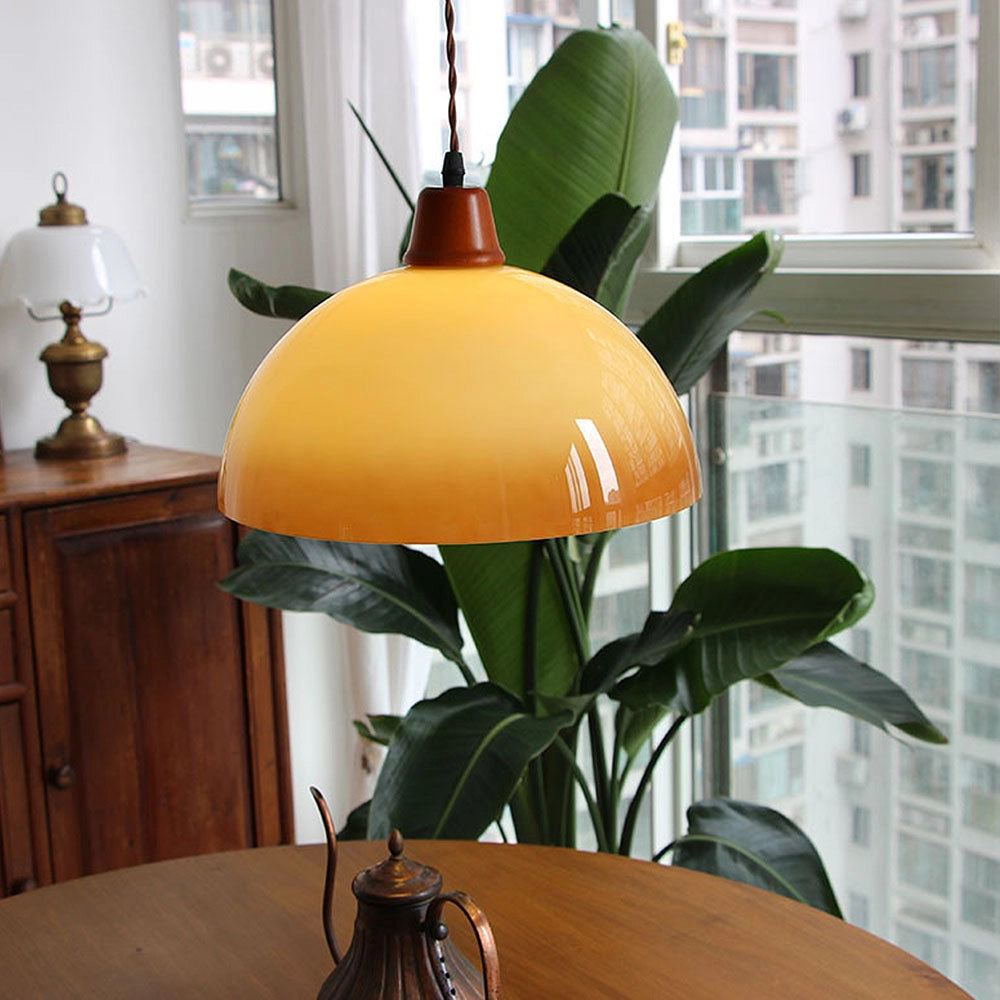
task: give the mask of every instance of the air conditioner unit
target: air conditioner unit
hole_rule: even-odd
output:
[[[245,79],[251,77],[250,56],[250,46],[247,42],[225,41],[203,41],[199,53],[202,72],[209,77]]]
[[[272,43],[259,43],[254,46],[253,63],[253,71],[255,76],[269,78],[273,77],[274,73],[274,52]]]
[[[844,21],[858,21],[867,18],[869,11],[869,4],[868,0],[842,0],[840,7],[840,18]]]
[[[867,104],[854,104],[843,108],[838,115],[837,123],[839,133],[842,135],[862,133],[869,127],[869,110]]]

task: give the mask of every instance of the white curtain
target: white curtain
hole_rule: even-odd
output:
[[[399,244],[409,211],[347,104],[357,107],[413,198],[417,194],[419,175],[416,132],[413,39],[407,0],[299,0],[300,39],[315,285],[335,291],[396,264]],[[306,785],[319,784],[330,803],[335,821],[341,824],[350,809],[370,797],[382,757],[381,750],[360,740],[351,722],[368,714],[402,713],[425,692],[431,653],[424,647],[395,635],[367,635],[317,616],[307,622],[296,616],[286,624],[293,773],[297,836],[300,841],[318,840],[322,835]]]

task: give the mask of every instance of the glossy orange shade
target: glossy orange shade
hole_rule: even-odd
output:
[[[219,489],[221,510],[239,522],[285,534],[363,542],[470,543],[562,536],[616,528],[664,516],[691,505],[700,495],[699,473],[688,425],[671,386],[645,348],[613,315],[569,287],[528,271],[497,265],[474,267],[404,267],[344,289],[300,320],[263,360],[237,407],[225,446]]]

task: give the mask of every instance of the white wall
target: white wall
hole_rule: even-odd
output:
[[[70,200],[86,207],[90,221],[110,226],[124,239],[149,290],[146,298],[116,307],[108,316],[83,322],[84,333],[108,347],[104,385],[92,408],[106,427],[151,444],[219,453],[234,404],[253,369],[287,324],[251,316],[233,301],[225,285],[227,268],[235,266],[273,282],[309,284],[313,271],[299,111],[281,122],[291,139],[291,194],[298,208],[194,218],[188,215],[176,47],[175,0],[0,0],[0,133],[4,138],[0,167],[0,247],[18,230],[36,224],[38,209],[51,202],[50,176],[59,169],[68,175]],[[319,837],[306,785],[318,783],[335,803],[351,736],[330,726],[336,706],[345,700],[343,672],[332,662],[325,620],[299,619],[286,622],[286,646],[296,817],[300,840]],[[33,322],[16,307],[0,308],[0,412],[6,449],[31,447],[38,437],[52,433],[66,410],[48,388],[38,354],[45,344],[61,336],[61,324]],[[289,57],[283,94],[299,95],[296,24],[285,22]]]

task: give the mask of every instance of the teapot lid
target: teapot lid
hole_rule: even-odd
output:
[[[394,828],[388,840],[390,857],[356,875],[352,883],[352,891],[359,900],[378,905],[409,905],[424,901],[437,895],[442,888],[443,878],[436,869],[411,861],[403,856],[404,840],[399,830]]]

